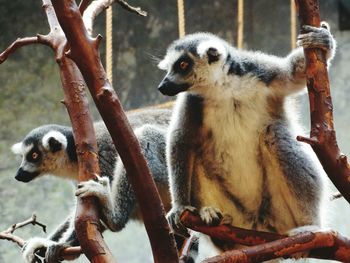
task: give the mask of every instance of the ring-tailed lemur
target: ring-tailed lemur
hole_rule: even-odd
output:
[[[132,188],[127,179],[125,171],[108,131],[102,121],[94,124],[98,147],[99,163],[101,171],[101,177],[97,182],[92,180],[79,184],[76,193],[79,197],[96,196],[101,204],[102,220],[106,227],[114,232],[122,229],[129,219],[142,220],[141,214],[138,209]],[[72,179],[76,182],[78,174],[77,159],[72,128],[58,125],[45,125],[32,130],[23,140],[12,147],[13,152],[23,156],[21,165],[15,177],[18,181],[27,182],[46,174]],[[170,199],[165,154],[165,142],[166,132],[170,119],[171,109],[150,109],[128,113],[128,118],[138,139],[155,181],[167,212],[170,208]],[[48,248],[46,254],[47,262],[57,262],[60,251],[63,247],[78,245],[78,241],[74,229],[74,213],[48,238],[33,238],[28,241],[23,250],[24,258],[29,262],[33,262],[35,250],[42,248]]]
[[[218,224],[232,220],[233,225],[245,228],[283,233],[298,227],[308,225],[321,226],[320,209],[324,189],[322,179],[324,172],[308,145],[295,141],[299,131],[292,107],[287,105],[287,96],[303,89],[306,85],[305,60],[302,47],[294,50],[286,57],[278,57],[258,52],[239,50],[233,47],[223,40],[209,33],[196,33],[175,41],[168,49],[166,55],[158,66],[167,73],[158,88],[161,93],[171,96],[184,92],[178,96],[168,132],[167,145],[167,157],[172,208],[167,217],[174,231],[186,235],[188,230],[180,223],[179,216],[185,209],[197,210],[201,217],[207,224]],[[298,36],[298,45],[307,48],[321,48],[326,52],[327,60],[333,57],[336,44],[328,29],[304,26],[305,33]],[[201,235],[199,242],[199,261],[206,257],[213,256],[228,247],[215,241],[215,246],[207,236]]]

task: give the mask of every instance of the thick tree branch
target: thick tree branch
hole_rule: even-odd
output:
[[[301,137],[298,137],[298,140],[309,143],[320,161],[325,171],[334,184],[348,202],[350,203],[350,168],[346,156],[341,153],[337,143],[333,122],[333,108],[330,90],[326,59],[324,51],[320,49],[305,49],[306,65],[307,84],[309,95],[311,123],[310,139]],[[320,26],[319,4],[317,0],[296,0],[301,26],[305,25]]]
[[[72,124],[73,131],[78,159],[79,175],[79,181],[84,181],[95,178],[99,173],[97,145],[92,121],[88,106],[88,100],[85,91],[86,87],[85,82],[79,70],[72,60],[63,55],[65,48],[66,40],[56,17],[55,12],[49,0],[43,0],[46,13],[47,14],[51,31],[48,40],[55,51],[57,60],[60,70],[61,81],[65,96],[64,101],[68,111]],[[94,198],[78,199],[75,223],[76,232],[82,249],[91,262],[116,262],[103,239],[99,231],[99,217],[97,203]]]
[[[99,57],[98,48],[100,37],[92,39],[87,32],[77,6],[73,0],[52,0],[58,19],[70,45],[71,51],[68,55],[71,57],[78,66],[83,75],[98,109],[110,133],[114,143],[121,157],[133,188],[144,219],[145,226],[149,236],[155,262],[178,262],[178,258],[174,238],[170,231],[169,227],[165,218],[165,212],[156,188],[154,182],[141,151],[140,146],[128,122],[119,100],[113,88],[109,83]]]

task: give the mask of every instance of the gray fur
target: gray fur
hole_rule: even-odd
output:
[[[132,188],[128,181],[126,173],[120,158],[116,151],[112,140],[103,122],[96,122],[94,126],[97,140],[101,178],[99,182],[89,181],[85,184],[79,184],[76,195],[82,197],[90,195],[101,197],[102,222],[112,231],[118,231],[124,228],[125,224],[131,219],[142,221]],[[58,125],[46,125],[37,128],[30,132],[21,143],[17,144],[15,153],[24,156],[19,171],[23,182],[27,182],[45,174],[51,174],[59,177],[63,176],[75,180],[77,179],[77,161],[73,136],[71,128]],[[127,114],[130,123],[138,138],[166,209],[170,209],[167,171],[165,157],[165,142],[166,130],[170,120],[171,110],[167,109],[144,109],[132,111]],[[56,260],[59,252],[62,248],[79,244],[74,229],[74,213],[56,229],[47,240],[35,238],[28,241],[23,252],[25,258],[29,263],[34,259],[33,254],[35,249],[42,247],[48,247],[46,257],[52,260]],[[43,138],[52,131],[60,132],[67,140],[67,148],[61,151],[53,152],[51,148],[47,150],[43,144]],[[33,163],[28,160],[27,156],[34,146],[40,152],[41,160]],[[29,167],[31,172],[38,176],[23,179],[29,173],[24,170]],[[109,200],[109,206],[102,201]],[[85,186],[91,186],[88,190]]]
[[[168,72],[158,88],[164,95],[174,95],[182,91],[177,85],[187,85],[187,90],[178,96],[168,134],[167,145],[167,156],[172,207],[167,216],[174,231],[187,236],[187,232],[178,217],[185,209],[198,210],[203,220],[209,224],[217,224],[219,219],[232,218],[232,224],[239,227],[282,233],[286,233],[292,229],[307,225],[321,226],[321,207],[323,192],[323,170],[309,147],[296,141],[295,137],[300,132],[296,120],[290,117],[295,114],[289,104],[289,95],[305,88],[305,60],[302,47],[293,51],[287,57],[282,58],[257,52],[238,50],[223,40],[211,34],[200,33],[187,36],[174,42],[168,49],[165,57],[158,66]],[[305,27],[305,34],[299,35],[299,45],[306,47],[323,47],[329,60],[333,57],[336,44],[328,29],[322,28]],[[199,261],[206,257],[219,253],[218,247],[212,244],[204,237],[199,240]],[[179,65],[183,59],[190,60],[190,68],[178,69],[175,65]]]

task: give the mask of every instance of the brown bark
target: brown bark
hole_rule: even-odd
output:
[[[307,68],[306,72],[310,106],[311,126],[310,138],[305,138],[298,135],[298,140],[309,143],[320,161],[325,171],[334,184],[350,204],[350,168],[346,156],[341,153],[337,143],[333,122],[333,106],[330,92],[330,88],[325,55],[323,50],[317,49],[305,49],[306,64]],[[320,26],[319,4],[317,0],[296,0],[297,9],[298,9],[301,27],[302,25]]]
[[[140,146],[130,126],[117,96],[107,78],[101,63],[98,51],[98,47],[101,37],[94,39],[90,38],[85,28],[78,8],[73,0],[54,0],[53,3],[58,19],[70,45],[71,50],[68,54],[78,66],[87,84],[98,109],[109,131],[126,169],[130,182],[134,189],[136,197],[142,213],[146,229],[150,239],[155,262],[178,262],[178,258],[174,238],[165,219],[165,212],[158,193],[145,160],[141,152]]]

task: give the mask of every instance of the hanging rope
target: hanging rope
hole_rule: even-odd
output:
[[[244,27],[244,0],[238,0],[238,10],[237,27],[237,47],[238,49],[242,49],[243,47]]]
[[[111,6],[107,8],[106,13],[106,71],[107,77],[111,84],[112,86],[113,78],[113,69],[112,71],[113,63],[113,49],[112,30],[112,23],[113,19],[112,6]]]
[[[177,0],[178,12],[178,22],[179,38],[181,38],[185,36],[185,17],[184,4],[184,0]]]
[[[291,26],[291,49],[295,49],[296,47],[296,41],[297,27],[296,22],[296,8],[294,0],[290,0],[290,8]]]

